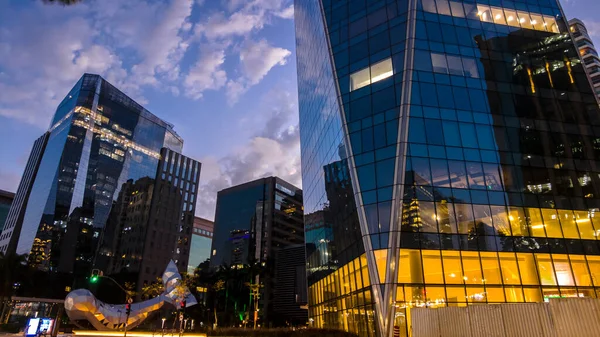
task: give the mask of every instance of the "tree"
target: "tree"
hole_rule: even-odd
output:
[[[0,273],[1,277],[0,282],[0,297],[2,300],[2,310],[0,313],[0,322],[4,322],[5,316],[8,317],[5,312],[8,306],[10,308],[11,296],[13,295],[24,275],[29,270],[26,264],[27,260],[27,255],[20,255],[12,253],[8,254],[0,253]]]

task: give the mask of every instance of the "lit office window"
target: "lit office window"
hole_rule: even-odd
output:
[[[356,90],[376,82],[380,81],[393,75],[393,71],[391,58],[389,58],[372,65],[371,66],[356,72],[350,75],[350,81],[351,91]]]

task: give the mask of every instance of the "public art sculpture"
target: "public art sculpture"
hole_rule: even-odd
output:
[[[185,306],[188,307],[198,303],[187,287],[181,284],[182,278],[178,271],[174,262],[170,261],[162,277],[163,284],[165,289],[163,293],[156,297],[142,302],[131,304],[131,313],[127,318],[126,313],[126,304],[118,305],[108,304],[96,299],[94,295],[87,289],[78,289],[70,292],[65,299],[65,309],[71,321],[88,320],[96,330],[120,330],[124,328],[127,320],[127,329],[131,329],[137,326],[149,316],[151,312],[158,310],[166,303],[170,303],[174,305],[183,300],[185,301]]]

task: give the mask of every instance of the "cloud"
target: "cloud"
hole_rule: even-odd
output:
[[[201,99],[205,90],[218,90],[225,86],[227,79],[227,75],[223,67],[225,60],[225,48],[215,48],[212,46],[204,46],[200,48],[200,57],[196,63],[190,69],[184,80],[185,95],[190,98],[195,99]]]
[[[217,192],[225,188],[268,176],[277,176],[301,188],[299,133],[297,117],[297,107],[294,95],[289,92],[275,89],[264,96],[259,110],[267,112],[264,120],[259,122],[265,127],[258,132],[243,145],[222,158],[206,157],[200,159],[203,165],[201,175],[197,208],[198,215],[210,219],[214,218]]]
[[[271,46],[265,39],[257,41],[247,40],[240,52],[239,57],[240,65],[242,76],[235,80],[230,81],[227,86],[227,95],[231,104],[235,104],[240,96],[247,91],[250,87],[259,83],[267,74],[271,69],[278,65],[285,65],[289,56],[291,55],[291,51],[283,48],[275,47]]]
[[[274,14],[277,16],[284,19],[293,19],[294,15],[294,6],[292,3],[291,5],[276,13]]]

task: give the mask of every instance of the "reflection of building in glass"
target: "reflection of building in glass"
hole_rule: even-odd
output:
[[[0,190],[0,233],[1,233],[9,211],[15,195],[14,193],[2,190]]]
[[[600,205],[600,169],[594,164],[600,154],[600,111],[580,58],[567,29],[567,25],[557,1],[544,1],[529,7],[504,4],[505,7],[446,0],[419,0],[368,6],[361,1],[297,1],[295,8],[301,142],[309,296],[309,320],[313,326],[349,330],[363,336],[389,336],[397,325],[403,337],[410,334],[411,307],[465,306],[474,303],[540,302],[553,297],[596,297],[600,287],[600,251],[596,242],[600,224],[595,215]],[[331,189],[341,183],[328,173],[336,165],[345,173],[346,188]],[[346,221],[335,221],[341,209],[346,211]]]
[[[188,273],[193,273],[197,266],[210,258],[210,252],[214,227],[214,222],[196,216],[194,219],[190,250],[189,251],[188,269]]]
[[[302,190],[276,177],[267,177],[225,189],[218,193],[213,237],[210,261],[211,267],[216,268],[223,266],[230,266],[236,268],[255,263],[262,265],[266,268],[270,268],[275,265],[277,253],[280,249],[304,243],[304,232],[302,198]],[[277,283],[273,271],[268,271],[264,279],[260,280],[263,285],[260,302],[261,309],[259,314],[262,322],[271,322],[276,325],[274,313],[279,310],[273,302],[273,285]]]
[[[591,38],[584,23],[578,19],[571,19],[568,23],[570,27],[570,30],[574,39],[580,55],[585,65],[586,72],[592,82],[596,96],[600,98],[600,58]]]
[[[173,131],[173,126],[156,117],[99,76],[86,73],[59,105],[47,133],[35,143],[9,216],[11,230],[0,242],[4,250],[29,255],[29,263],[42,270],[70,274],[77,276],[88,275],[92,267],[100,267],[105,272],[115,271],[139,273],[139,280],[153,280],[154,262],[160,273],[170,258],[176,259],[181,270],[187,270],[187,252],[194,214],[195,198],[200,169],[199,163],[180,155],[184,141]],[[165,242],[153,242],[163,247],[150,258],[154,234]]]

